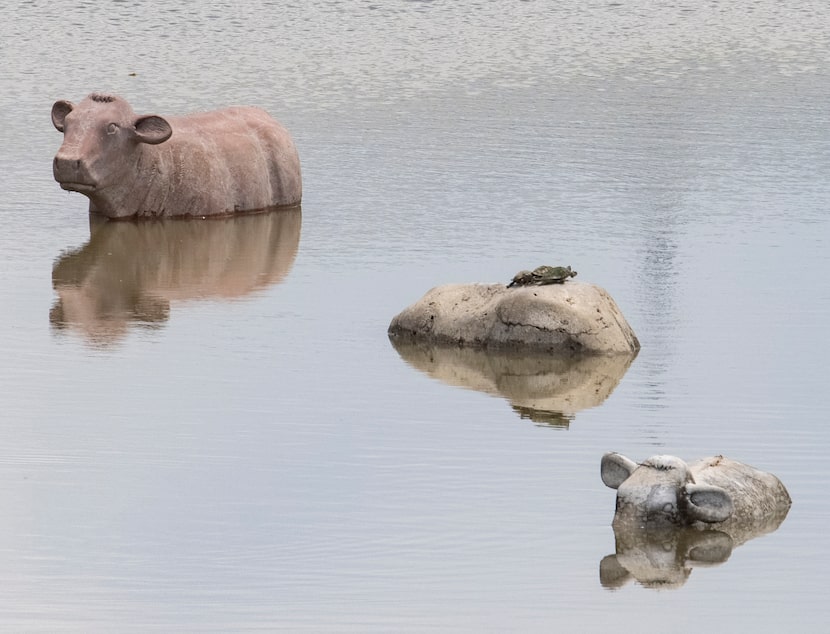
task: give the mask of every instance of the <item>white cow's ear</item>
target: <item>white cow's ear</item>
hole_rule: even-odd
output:
[[[168,122],[162,117],[155,115],[145,115],[137,118],[134,123],[136,139],[140,142],[154,145],[159,144],[169,139],[172,134],[172,128]]]
[[[725,490],[716,486],[688,483],[685,487],[685,494],[687,502],[687,512],[690,518],[707,523],[721,522],[730,518],[734,511],[734,505],[730,494]]]
[[[631,475],[638,465],[634,462],[621,454],[613,452],[609,452],[604,454],[601,460],[601,477],[604,484],[611,488],[616,489]]]
[[[64,100],[59,100],[54,103],[52,107],[51,114],[52,123],[57,130],[64,133],[64,125],[65,117],[73,110],[74,106],[71,102]]]

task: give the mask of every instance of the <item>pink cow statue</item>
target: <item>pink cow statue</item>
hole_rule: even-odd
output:
[[[93,93],[77,104],[62,100],[54,103],[51,114],[54,127],[65,135],[53,163],[54,178],[64,190],[82,192],[89,200],[89,212],[112,218],[149,217],[194,217],[226,215],[297,205],[301,202],[302,188],[298,153],[287,130],[262,110],[254,107],[238,107],[174,117],[136,115],[127,101],[115,95]]]

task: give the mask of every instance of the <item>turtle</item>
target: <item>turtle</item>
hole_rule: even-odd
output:
[[[569,278],[577,276],[577,272],[572,270],[570,266],[550,266],[544,265],[538,267],[532,271],[533,280],[533,284],[540,285],[563,283]]]
[[[511,281],[506,287],[509,288],[515,286],[523,286],[531,284],[533,281],[533,272],[526,270],[522,270],[513,277]]]
[[[576,276],[577,272],[572,270],[569,266],[550,266],[544,265],[538,267],[532,271],[523,270],[516,274],[507,286],[509,288],[515,286],[542,285],[564,283],[568,278]]]

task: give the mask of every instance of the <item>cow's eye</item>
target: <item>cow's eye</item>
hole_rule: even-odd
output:
[[[107,133],[111,135],[116,133],[119,127],[116,123],[110,123],[107,128]]]

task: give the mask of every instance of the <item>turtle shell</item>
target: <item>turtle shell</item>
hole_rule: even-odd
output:
[[[558,283],[562,283],[571,277],[576,276],[577,272],[572,270],[570,266],[550,266],[544,265],[538,267],[532,271],[533,283],[539,285]]]
[[[577,276],[577,272],[572,270],[570,266],[554,266],[542,265],[531,271],[523,270],[516,274],[507,286],[509,288],[515,286],[544,285],[562,283],[571,277]]]

